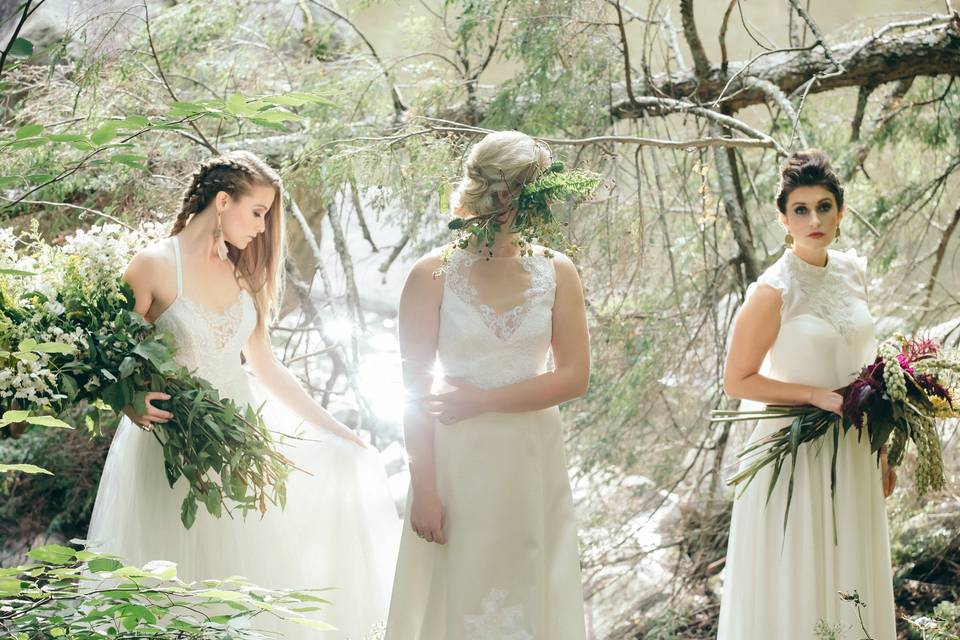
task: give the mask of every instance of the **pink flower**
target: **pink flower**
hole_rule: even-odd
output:
[[[934,357],[940,354],[940,348],[937,342],[928,338],[914,338],[907,341],[903,346],[902,353],[910,362],[927,357]]]

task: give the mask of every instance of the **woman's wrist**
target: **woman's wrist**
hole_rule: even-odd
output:
[[[494,389],[482,389],[477,392],[478,413],[493,412],[499,412],[499,399]]]

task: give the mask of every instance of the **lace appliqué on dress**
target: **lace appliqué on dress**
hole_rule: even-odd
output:
[[[189,307],[206,322],[215,343],[219,349],[224,349],[237,335],[240,328],[243,314],[243,298],[246,293],[241,293],[237,301],[222,312],[218,312],[198,303],[194,302],[182,294],[180,297],[185,305]]]
[[[477,309],[484,322],[499,339],[507,341],[521,325],[531,307],[532,302],[542,296],[550,293],[553,285],[552,272],[553,266],[549,259],[542,256],[526,256],[518,258],[522,267],[531,275],[530,287],[524,292],[524,302],[502,313],[498,313],[489,305],[477,303],[479,295],[477,289],[468,281],[470,266],[482,258],[460,249],[453,254],[460,257],[445,274],[447,283],[451,290],[467,304]]]
[[[482,613],[474,615],[465,615],[464,620],[464,640],[533,640],[533,636],[525,629],[525,617],[522,605],[505,606],[505,602],[509,594],[505,589],[493,589],[481,602]]]
[[[825,267],[814,267],[803,262],[801,258],[790,255],[787,261],[790,281],[801,291],[813,312],[834,327],[845,340],[849,340],[855,326],[853,302],[850,288],[836,268],[836,264],[829,264]]]

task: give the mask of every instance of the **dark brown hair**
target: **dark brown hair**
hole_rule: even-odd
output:
[[[820,186],[825,188],[833,194],[835,199],[838,210],[843,208],[844,200],[844,191],[837,176],[831,166],[828,156],[822,151],[818,149],[808,149],[793,153],[781,168],[780,177],[776,198],[776,204],[779,211],[785,214],[787,201],[790,193],[799,187],[810,186]]]
[[[234,267],[236,276],[253,295],[258,314],[257,328],[264,331],[277,312],[283,287],[283,265],[285,258],[285,225],[282,213],[282,182],[278,173],[253,153],[245,151],[235,151],[203,161],[193,173],[182,197],[181,206],[171,232],[171,236],[179,234],[187,224],[192,216],[201,212],[213,201],[218,193],[222,191],[235,198],[248,194],[251,187],[258,185],[274,187],[275,193],[273,202],[265,217],[265,232],[258,235],[243,251],[228,244],[228,256]]]

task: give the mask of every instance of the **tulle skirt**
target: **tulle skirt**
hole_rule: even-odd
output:
[[[359,640],[373,637],[386,618],[400,526],[383,467],[375,450],[366,450],[307,426],[303,434],[319,442],[281,441],[277,447],[307,473],[293,471],[288,479],[286,508],[269,507],[263,519],[255,512],[243,516],[214,518],[201,505],[194,525],[187,531],[180,521],[180,507],[187,488],[182,477],[171,490],[164,474],[162,450],[155,437],[124,418],[115,434],[102,475],[88,535],[89,549],[120,556],[127,564],[142,565],[154,559],[176,562],[180,579],[187,581],[243,576],[259,586],[277,589],[331,588],[321,596],[333,603],[310,616],[337,627],[337,632],[318,632],[305,626],[254,620],[255,627],[280,631],[283,638],[301,639]],[[301,420],[276,401],[266,400],[263,413],[269,428],[289,433],[298,431]],[[264,398],[262,390],[246,388],[246,395],[258,406]]]
[[[427,543],[418,537],[409,524],[409,498],[386,634],[386,640],[583,640],[585,636],[583,598],[575,520],[558,409],[512,414],[489,413],[449,426],[438,426],[435,449],[438,491],[444,506],[446,544]]]
[[[786,530],[783,521],[787,493],[789,458],[767,503],[767,490],[772,471],[764,469],[734,504],[724,575],[718,640],[810,640],[819,621],[827,628],[841,627],[843,637],[860,638],[863,634],[855,605],[840,599],[838,591],[858,593],[867,606],[861,611],[867,632],[877,640],[896,640],[889,541],[881,477],[876,456],[871,454],[866,433],[859,441],[856,429],[840,437],[837,455],[836,508],[836,545],[830,488],[833,441],[829,433],[819,446],[802,445],[797,458],[793,494]],[[769,420],[760,422],[751,438],[752,442],[787,425],[790,420]]]

